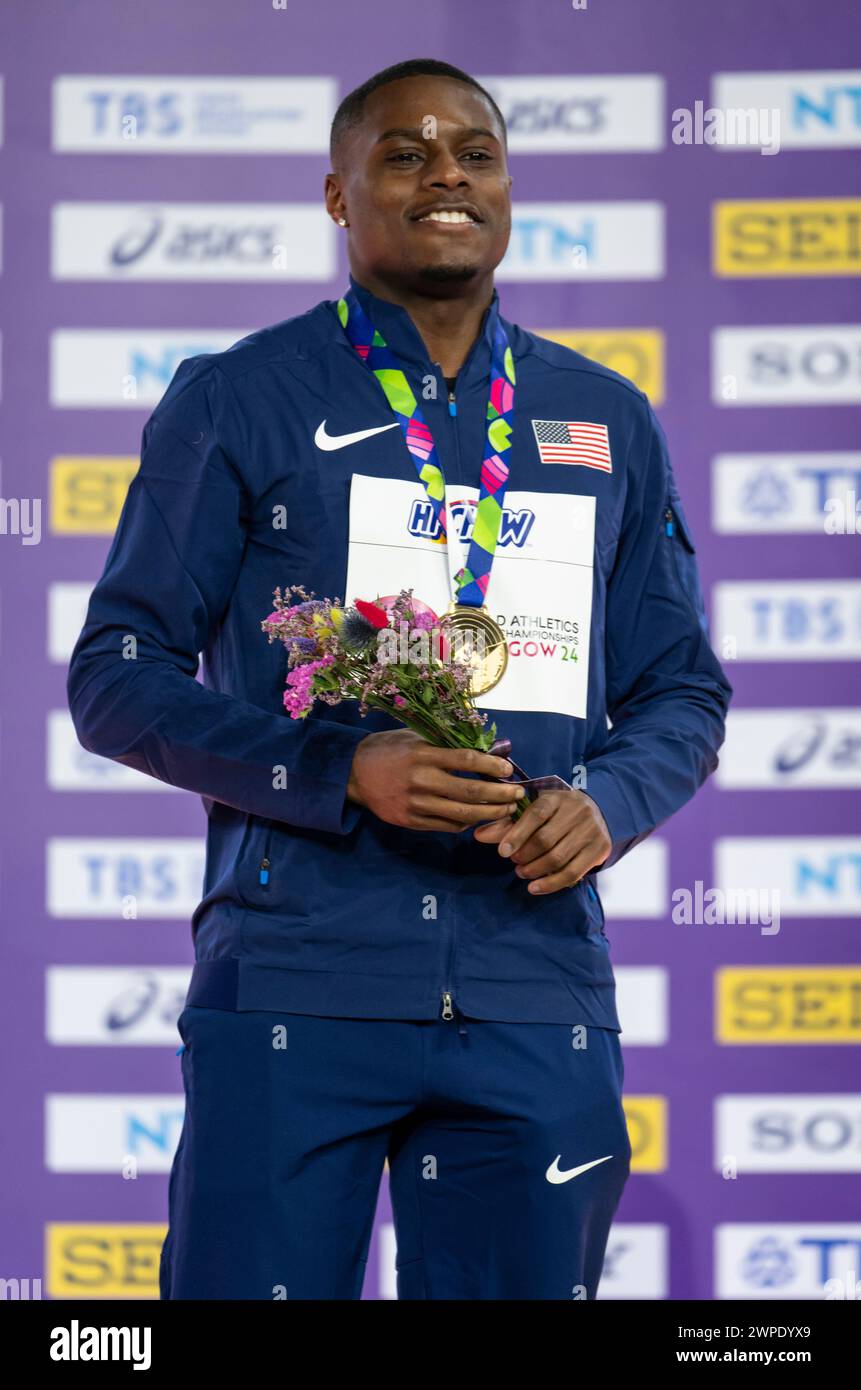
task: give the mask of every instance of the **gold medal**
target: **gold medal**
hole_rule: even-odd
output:
[[[506,671],[508,659],[507,642],[503,631],[484,606],[480,608],[452,603],[442,619],[442,629],[451,644],[451,660],[467,667],[470,673],[469,693],[474,696],[481,695],[497,685]]]

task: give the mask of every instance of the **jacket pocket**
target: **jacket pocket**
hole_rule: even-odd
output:
[[[271,912],[275,916],[304,921],[307,908],[307,895],[301,865],[301,844],[291,836],[289,828],[273,820],[252,817],[240,851],[237,872],[238,893],[243,906],[255,911]]]
[[[587,911],[589,915],[590,921],[601,935],[606,936],[605,929],[605,917],[602,902],[595,881],[595,874],[591,872],[586,875],[582,881],[585,891]]]
[[[664,540],[670,546],[675,571],[681,590],[694,612],[703,631],[708,633],[705,605],[696,557],[696,548],[691,529],[675,486],[671,486],[665,499],[663,518]]]

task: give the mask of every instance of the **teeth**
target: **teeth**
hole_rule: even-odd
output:
[[[425,221],[429,220],[438,222],[451,223],[469,223],[473,220],[467,212],[457,211],[442,210],[432,212],[419,220]]]

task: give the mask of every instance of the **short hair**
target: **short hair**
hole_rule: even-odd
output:
[[[380,88],[396,81],[417,76],[430,76],[455,80],[467,85],[479,92],[489,103],[501,127],[504,144],[507,139],[505,120],[499,107],[490,94],[479,82],[462,70],[443,61],[432,59],[413,59],[394,64],[378,72],[342,99],[333,118],[330,135],[330,157],[334,167],[338,148],[346,134],[360,124],[363,117],[365,104],[369,96]]]

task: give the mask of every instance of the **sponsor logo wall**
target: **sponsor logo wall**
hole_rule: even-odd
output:
[[[642,6],[546,14],[537,44],[534,16],[513,10],[505,33],[489,0],[470,10],[473,53],[436,42],[380,44],[354,8],[341,4],[341,43],[265,6],[253,14],[216,0],[196,36],[161,75],[173,6],[154,0],[132,51],[113,6],[93,0],[59,48],[37,41],[26,9],[2,22],[23,40],[0,85],[2,356],[0,595],[0,772],[6,794],[0,873],[6,964],[3,995],[4,1109],[16,1118],[3,1189],[3,1278],[55,1298],[156,1297],[169,1168],[184,1116],[176,1026],[193,960],[189,919],[201,895],[204,818],[200,800],[80,749],[65,706],[65,670],[137,463],[142,426],[180,363],[340,293],[348,275],[343,241],[320,205],[330,118],[340,94],[415,46],[473,68],[508,117],[515,203],[511,246],[498,275],[506,316],[631,376],[660,408],[709,603],[712,641],[736,690],[719,772],[696,800],[599,880],[618,983],[633,1171],[608,1244],[600,1297],[614,1299],[861,1297],[859,1045],[861,1041],[861,722],[857,685],[861,644],[861,326],[857,294],[861,217],[855,162],[861,138],[861,71],[829,68],[817,29],[782,30],[779,71],[772,66],[778,0],[761,0],[728,35],[721,6],[698,16],[697,53],[715,56],[708,80],[692,77],[689,42],[663,10],[650,16],[635,63],[615,59],[618,25]],[[364,1297],[394,1299],[394,1233],[384,1178]],[[740,142],[708,110],[770,113],[769,148],[755,120]],[[677,104],[691,109],[698,144],[675,138]],[[776,893],[778,916],[724,910]],[[41,501],[42,534],[23,535],[24,500]],[[569,72],[587,51],[596,75]]]

